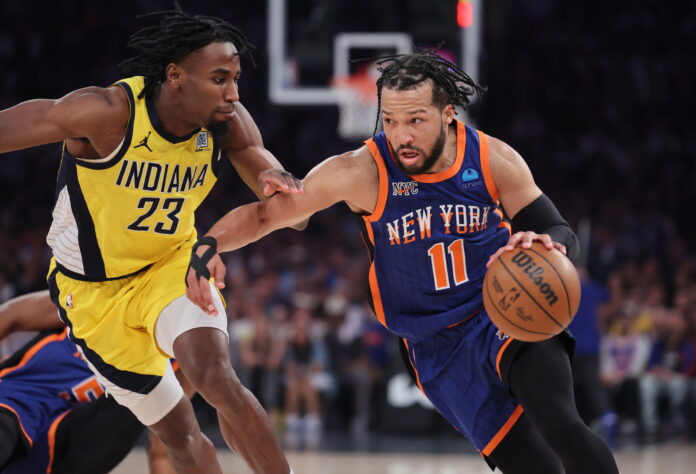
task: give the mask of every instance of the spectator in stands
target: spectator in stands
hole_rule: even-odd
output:
[[[610,410],[619,415],[620,427],[620,433],[626,435],[632,435],[636,433],[640,415],[638,379],[645,370],[651,346],[649,337],[636,331],[629,316],[622,312],[614,317],[612,325],[607,334],[602,337],[600,349],[600,378],[602,385],[606,390],[608,397]],[[619,432],[613,431],[610,435],[611,441],[615,442]]]
[[[285,359],[286,381],[286,440],[289,445],[295,446],[304,439],[308,447],[314,448],[318,446],[320,439],[322,425],[320,416],[321,400],[319,389],[323,372],[328,364],[326,347],[321,337],[313,333],[311,326],[312,322],[309,311],[303,308],[296,308],[292,318],[293,331],[288,343]],[[299,415],[304,412],[303,418]]]
[[[684,313],[676,309],[672,309],[658,323],[656,327],[656,337],[653,342],[646,372],[641,377],[639,383],[640,388],[642,420],[645,438],[649,441],[655,440],[661,433],[657,432],[660,427],[658,415],[658,403],[661,396],[665,396],[669,406],[669,426],[665,425],[666,434],[678,433],[685,428],[685,420],[683,410],[683,405],[687,397],[689,386],[688,374],[693,373],[696,360],[693,346],[686,335],[687,323]]]

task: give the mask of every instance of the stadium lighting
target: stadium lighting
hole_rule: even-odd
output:
[[[457,23],[460,28],[467,28],[471,26],[473,22],[473,7],[469,0],[458,0],[457,7],[457,14],[456,12]]]

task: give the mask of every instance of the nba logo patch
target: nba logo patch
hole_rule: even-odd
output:
[[[502,330],[498,329],[497,333],[496,331],[496,336],[497,336],[499,340],[504,340],[508,338],[509,338],[509,336],[505,334]]]
[[[208,132],[206,131],[202,131],[200,132],[199,132],[196,138],[196,150],[194,151],[201,151],[208,148],[209,147],[208,136]]]
[[[68,294],[66,298],[66,307],[70,309],[74,308],[73,307],[73,298],[72,294]]]

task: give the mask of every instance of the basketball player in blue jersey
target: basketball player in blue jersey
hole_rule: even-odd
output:
[[[191,407],[168,362],[174,356],[192,387],[217,409],[223,437],[257,474],[286,474],[291,471],[261,405],[240,383],[230,364],[226,319],[220,294],[214,293],[219,315],[211,317],[185,298],[185,274],[196,235],[193,212],[212,188],[222,156],[228,158],[246,183],[260,197],[279,192],[301,193],[301,183],[285,172],[272,154],[265,149],[257,126],[239,100],[240,58],[253,48],[239,29],[218,18],[188,15],[179,10],[145,15],[150,24],[133,35],[127,45],[137,52],[121,66],[131,76],[107,88],[90,87],[75,91],[58,100],[31,100],[0,112],[0,153],[63,140],[64,146],[57,184],[53,221],[47,239],[54,255],[49,273],[49,289],[68,333],[107,392],[130,410],[164,442],[178,473],[221,473],[214,446],[201,432]]]
[[[145,428],[130,411],[109,397],[103,397],[103,390],[69,337],[46,290],[21,296],[0,305],[0,341],[14,331],[42,331],[20,349],[0,362],[0,472],[7,474],[18,474],[43,472],[79,474],[92,474],[111,471],[126,457],[142,434]],[[171,472],[171,464],[160,441],[151,434],[148,449],[148,459],[151,474]]]
[[[574,342],[567,332],[544,342],[523,343],[498,332],[483,309],[481,289],[488,262],[502,252],[539,241],[574,258],[578,251],[577,238],[548,197],[537,187],[525,162],[509,145],[455,120],[455,106],[467,106],[469,96],[482,90],[455,65],[429,51],[381,59],[378,87],[383,132],[366,141],[362,148],[328,159],[316,166],[304,180],[304,195],[278,195],[266,201],[240,207],[228,213],[199,241],[200,247],[192,254],[188,276],[188,296],[210,314],[216,311],[207,279],[210,274],[220,279],[225,270],[216,252],[237,249],[278,228],[291,225],[337,202],[344,201],[358,217],[372,262],[368,278],[374,310],[379,321],[404,341],[419,387],[448,421],[472,442],[485,458],[505,473],[617,473],[616,463],[606,444],[579,419],[573,397],[569,354]],[[512,235],[503,210],[520,231]]]

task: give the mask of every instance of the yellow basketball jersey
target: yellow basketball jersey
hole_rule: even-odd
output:
[[[135,273],[159,260],[189,240],[195,239],[194,212],[215,183],[220,153],[211,133],[205,129],[198,130],[186,137],[173,137],[161,128],[152,101],[137,97],[145,86],[143,77],[132,77],[116,83],[127,95],[130,107],[130,117],[123,141],[109,156],[98,160],[84,160],[70,155],[64,146],[58,178],[53,220],[47,239],[61,271],[72,277],[96,281],[118,278]]]

